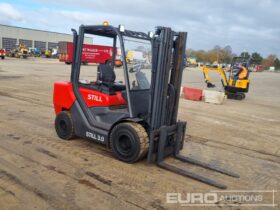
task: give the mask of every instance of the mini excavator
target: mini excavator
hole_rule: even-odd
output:
[[[245,93],[247,93],[249,89],[250,80],[249,79],[249,70],[251,63],[252,62],[250,58],[238,57],[234,57],[231,64],[228,78],[223,68],[218,66],[210,66],[210,67],[205,65],[202,67],[204,78],[208,88],[212,88],[216,86],[212,82],[211,84],[211,79],[209,75],[209,71],[215,71],[220,75],[222,84],[224,89],[225,93],[229,99],[242,100],[246,97]],[[242,72],[243,76],[241,78],[240,75]]]

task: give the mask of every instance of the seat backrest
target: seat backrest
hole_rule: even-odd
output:
[[[249,75],[249,71],[248,68],[244,67],[243,66],[241,73],[240,71],[240,75],[241,75],[243,80],[248,79]]]
[[[97,81],[108,85],[114,83],[114,82],[116,78],[116,77],[115,73],[113,69],[110,65],[105,64],[101,64],[98,66],[97,77]]]
[[[245,79],[248,79],[249,77],[250,70],[249,72],[249,66],[248,66],[244,68],[246,68],[246,70],[247,70]]]

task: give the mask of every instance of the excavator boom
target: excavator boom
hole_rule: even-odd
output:
[[[223,87],[228,86],[228,83],[226,75],[224,70],[222,69],[224,68],[218,67],[208,67],[204,65],[202,71],[203,69],[203,73],[207,87],[212,85],[210,85],[210,84],[214,85],[211,83],[211,79],[209,75],[209,71],[214,71],[218,72],[219,76],[220,74],[221,80]]]

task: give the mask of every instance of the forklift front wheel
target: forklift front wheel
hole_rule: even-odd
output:
[[[144,157],[147,153],[149,144],[149,141],[147,133],[141,124],[133,122],[128,122],[124,123],[121,123],[115,126],[112,131],[110,137],[110,144],[113,152],[117,158],[125,162],[129,163],[133,163]]]
[[[71,139],[75,136],[73,123],[71,113],[67,111],[62,111],[56,116],[55,123],[55,128],[58,136],[62,139],[67,140]]]

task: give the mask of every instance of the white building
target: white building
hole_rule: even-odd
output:
[[[73,41],[73,39],[72,34],[61,33],[55,32],[46,31],[19,27],[4,25],[0,25],[0,48],[4,48],[8,51],[15,48],[17,44],[22,43],[23,43],[29,48],[37,48],[43,51],[50,48],[54,48],[58,46],[58,42],[61,41]],[[86,37],[85,38],[85,43],[90,44],[92,44],[92,38]]]

